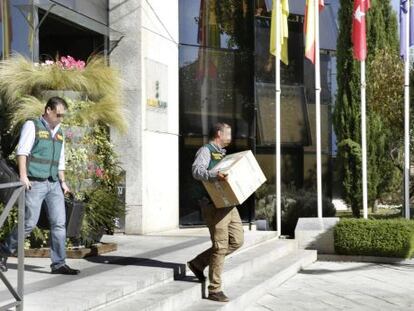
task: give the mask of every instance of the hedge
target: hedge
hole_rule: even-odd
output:
[[[351,219],[343,219],[334,227],[334,240],[335,250],[337,254],[387,257],[410,258],[414,256],[414,221],[401,219],[379,220]]]

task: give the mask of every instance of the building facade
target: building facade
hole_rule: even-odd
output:
[[[36,62],[66,54],[85,61],[93,52],[107,55],[109,63],[120,70],[123,81],[125,109],[129,128],[125,136],[111,130],[111,139],[117,149],[122,166],[126,173],[126,203],[125,232],[129,234],[142,234],[161,231],[183,226],[201,225],[202,221],[193,193],[194,182],[191,176],[191,164],[197,149],[206,142],[209,126],[218,121],[228,122],[233,128],[234,142],[229,149],[229,153],[249,149],[253,150],[268,180],[264,195],[273,195],[275,186],[274,58],[269,53],[271,0],[168,0],[1,0],[1,58],[9,57],[12,52],[20,53]],[[315,171],[315,124],[313,65],[304,58],[303,31],[304,0],[290,1],[289,32],[289,66],[282,65],[282,177],[284,189],[314,189],[316,184]],[[333,149],[332,138],[331,113],[336,88],[335,59],[338,0],[330,0],[321,15],[322,139],[325,195],[331,197],[332,166],[331,161]],[[256,200],[253,195],[240,209],[243,220],[250,223],[254,218]]]

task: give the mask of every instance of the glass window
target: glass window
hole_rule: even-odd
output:
[[[227,149],[229,153],[251,149],[253,132],[254,110],[253,55],[249,52],[215,49],[193,46],[180,46],[180,128],[181,136],[180,159],[180,224],[185,225],[203,223],[195,195],[198,187],[203,186],[193,180],[191,173],[191,167],[196,151],[208,141],[208,132],[211,125],[217,122],[226,122],[232,126],[233,143]],[[240,210],[242,219],[246,221],[250,219],[250,208],[253,202],[250,198]]]
[[[266,1],[258,1],[256,4],[255,27],[255,52],[256,81],[270,83],[274,83],[275,79],[275,57],[269,53],[271,17],[269,11],[267,11]],[[303,17],[295,15],[290,15],[288,25],[289,31],[288,44],[289,66],[281,62],[281,84],[303,84],[303,62],[304,56],[303,33]]]
[[[197,150],[204,144],[208,142],[208,133],[211,126],[217,122],[225,122],[231,125],[232,129],[233,142],[226,150],[230,153],[251,149],[254,144],[254,108],[253,13],[250,1],[244,0],[237,1],[223,0],[180,0],[180,45],[179,49],[180,131],[181,136],[180,147],[180,225],[203,224],[197,199],[197,192],[202,184],[194,181],[191,174],[191,167]],[[253,198],[249,198],[240,209],[241,216],[244,221],[248,221],[252,216]]]
[[[250,1],[246,0],[235,1],[227,0],[180,0],[180,5],[179,9],[180,15],[180,43],[184,44],[229,49],[252,49],[253,33],[251,27],[252,14],[251,10]]]
[[[29,0],[4,0],[0,2],[0,15],[1,31],[0,36],[1,40],[0,44],[1,52],[1,59],[6,58],[10,56],[12,52],[17,52],[30,58],[32,46],[30,41],[31,35],[31,31],[26,20],[17,7],[19,5],[25,5],[29,4]],[[28,17],[30,20],[31,16]]]
[[[303,86],[289,85],[283,85],[281,95],[281,138],[283,146],[290,145],[303,146],[311,144],[310,132],[307,109],[304,90]],[[274,84],[264,83],[256,83],[257,126],[258,131],[256,136],[258,146],[263,146],[270,145],[274,146],[275,142],[275,88]]]
[[[5,31],[4,27],[3,25],[9,22],[8,14],[7,13],[9,12],[7,4],[9,3],[2,1],[0,1],[0,57],[1,55],[0,59],[4,59],[4,52],[3,48],[5,44],[4,43],[4,38],[3,34]]]
[[[303,149],[298,147],[285,148],[282,149],[282,163],[281,161],[282,183],[284,189],[287,186],[296,188],[297,189],[301,188],[303,184]],[[270,147],[258,147],[256,158],[266,177],[268,185],[273,185],[270,189],[275,189],[274,187],[276,178],[275,165],[275,149]]]
[[[333,71],[333,66],[335,64],[332,60],[332,56],[325,51],[321,51],[320,57],[321,87],[321,104],[326,104],[328,105],[332,103],[332,88],[334,85],[336,79],[336,75]],[[314,104],[315,102],[315,71],[314,66],[309,60],[305,59],[304,62],[305,69],[304,82],[306,90],[307,98],[307,102]]]
[[[234,127],[234,136],[239,137],[248,137],[249,131],[250,113],[252,112],[253,104],[252,65],[252,54],[248,53],[211,49],[188,46],[180,46],[180,93],[182,133],[188,135],[207,135],[209,126],[220,121],[227,122]]]

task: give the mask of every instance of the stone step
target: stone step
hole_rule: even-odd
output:
[[[310,250],[298,250],[273,262],[261,267],[260,271],[256,271],[245,276],[237,282],[225,288],[226,295],[230,298],[230,302],[226,303],[221,303],[203,299],[181,310],[188,311],[193,311],[232,310],[244,310],[267,292],[268,289],[276,287],[280,285],[295,275],[297,272],[316,261],[317,257],[316,251]]]
[[[45,311],[50,310],[75,311],[88,310],[120,300],[129,295],[156,288],[165,284],[184,277],[186,272],[186,262],[199,252],[209,247],[211,243],[207,237],[204,238],[192,238],[184,242],[161,248],[147,249],[146,247],[141,248],[136,242],[122,246],[130,252],[122,250],[87,260],[84,267],[80,267],[82,273],[78,276],[48,276],[47,268],[45,268],[45,277],[25,286],[25,310],[40,310]],[[243,253],[275,237],[276,232],[269,232],[245,231],[245,244],[238,253]],[[137,247],[136,255],[131,255],[130,249]],[[163,238],[161,237],[148,237],[149,240]],[[107,237],[108,242],[117,237]],[[41,274],[35,273],[34,276],[38,278]],[[16,278],[12,273],[11,278]],[[190,284],[194,286],[195,282]]]
[[[194,278],[189,277],[184,279],[164,284],[145,291],[140,292],[127,298],[106,307],[100,308],[99,310],[111,311],[120,310],[133,310],[158,311],[181,310],[195,306],[208,300],[202,299],[203,295],[206,291],[205,284],[196,283]],[[263,268],[279,266],[279,260],[284,267],[285,258],[289,258],[288,262],[298,260],[297,257],[292,258],[290,254],[296,254],[297,250],[297,243],[293,240],[283,240],[273,239],[241,252],[226,260],[223,274],[224,288],[231,288],[242,282],[246,275],[261,275]],[[297,271],[297,269],[290,269],[289,271]],[[316,259],[316,252],[314,256]]]
[[[72,276],[59,276],[62,278],[67,278],[67,282],[56,286],[41,290],[25,295],[24,300],[25,310],[36,311],[56,310],[63,311],[78,311],[89,310],[98,306],[107,304],[113,301],[142,290],[158,286],[167,283],[171,283],[174,279],[174,271],[169,269],[150,267],[140,267],[139,272],[134,266],[126,266],[106,272],[102,272],[96,275],[79,278],[71,281]]]

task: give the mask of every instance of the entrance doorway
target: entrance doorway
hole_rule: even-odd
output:
[[[39,55],[40,61],[55,59],[57,57],[69,55],[77,59],[86,61],[91,55],[102,53],[105,49],[105,36],[91,30],[78,25],[51,13],[47,15],[39,30]],[[46,12],[40,10],[39,15],[39,20],[41,20]]]

